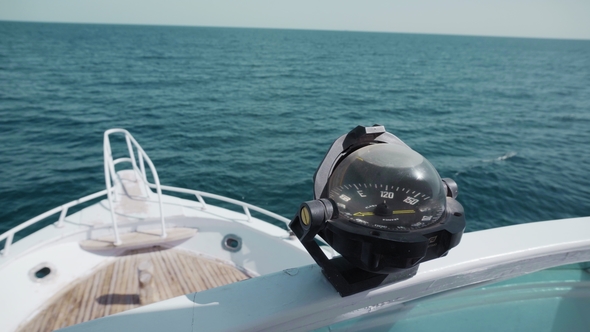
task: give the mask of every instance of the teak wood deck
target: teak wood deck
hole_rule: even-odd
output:
[[[224,263],[192,254],[188,252],[160,247],[154,247],[127,251],[124,255],[117,257],[115,261],[105,266],[86,278],[81,280],[56,296],[30,320],[17,330],[21,331],[50,331],[113,314],[154,302],[227,284],[250,278],[250,276],[234,267]],[[138,277],[138,266],[148,260],[153,266],[153,283],[151,295],[147,301],[145,297],[140,297],[140,287]]]

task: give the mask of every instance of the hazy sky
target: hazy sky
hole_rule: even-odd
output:
[[[283,28],[400,32],[503,36],[590,39],[590,0],[408,0],[404,1],[386,0],[294,0],[288,1],[278,0],[105,0],[0,0],[0,20],[140,24]]]

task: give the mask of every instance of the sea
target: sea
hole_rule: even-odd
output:
[[[430,161],[442,176],[456,180],[469,232],[510,225],[590,215],[590,41],[362,32],[193,27],[0,22],[0,233],[50,209],[105,188],[102,149],[103,132],[110,128],[127,128],[155,163],[162,184],[196,189],[237,199],[292,218],[301,203],[313,198],[313,174],[333,141],[358,125],[380,124]],[[44,221],[37,228],[57,221],[57,214]]]

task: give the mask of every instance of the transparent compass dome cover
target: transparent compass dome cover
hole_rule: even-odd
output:
[[[446,190],[438,173],[429,161],[407,146],[399,144],[371,144],[358,149],[347,156],[336,166],[329,179],[328,188],[329,197],[337,204],[338,216],[335,221],[350,222],[377,229],[396,231],[405,231],[427,227],[439,221],[445,212],[446,204]]]

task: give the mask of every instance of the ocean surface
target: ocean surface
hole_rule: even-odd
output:
[[[197,189],[242,200],[291,218],[301,202],[312,198],[312,176],[333,140],[358,125],[381,124],[432,162],[442,177],[451,177],[459,184],[459,200],[465,207],[468,231],[551,219],[590,216],[590,41],[503,38],[383,33],[184,27],[90,25],[0,22],[0,233],[54,207],[103,189],[102,133],[112,127],[127,128],[150,155],[164,184]]]

